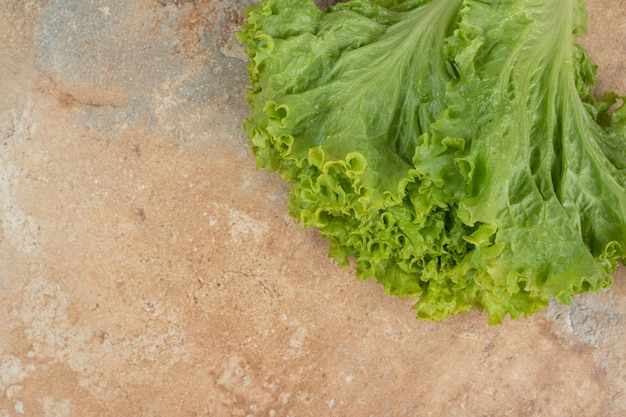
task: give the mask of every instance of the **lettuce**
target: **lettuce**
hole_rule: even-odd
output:
[[[250,58],[248,70],[252,87],[247,96],[252,115],[243,123],[259,168],[276,171],[290,184],[289,213],[305,226],[316,227],[330,242],[329,254],[344,266],[352,259],[359,279],[376,278],[389,294],[416,297],[417,318],[437,320],[475,308],[488,311],[490,323],[499,323],[507,314],[513,318],[536,313],[553,298],[568,304],[572,295],[608,287],[619,260],[626,258],[626,108],[617,104],[624,99],[612,93],[596,99],[591,88],[595,81],[596,66],[573,38],[586,32],[586,9],[582,0],[354,0],[333,6],[323,13],[311,0],[266,0],[246,10],[246,23],[238,35]]]

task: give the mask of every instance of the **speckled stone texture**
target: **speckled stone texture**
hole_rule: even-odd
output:
[[[286,215],[286,185],[275,175],[256,170],[240,123],[246,115],[246,58],[234,35],[242,20],[246,1],[224,0],[45,0],[0,2],[0,417],[137,416],[489,416],[612,417],[626,415],[626,269],[620,268],[611,289],[577,297],[572,306],[555,305],[531,318],[488,327],[486,317],[474,311],[436,324],[415,320],[411,300],[385,296],[375,282],[358,283],[350,269],[338,269],[327,257],[327,243],[312,230],[303,230]],[[600,66],[598,91],[614,90],[626,95],[626,3],[621,0],[589,0],[589,34],[581,41]]]

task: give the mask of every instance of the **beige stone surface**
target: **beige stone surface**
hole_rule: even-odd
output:
[[[415,320],[411,300],[387,297],[375,282],[358,283],[349,269],[338,269],[327,257],[327,243],[312,230],[302,230],[285,213],[285,185],[277,176],[256,170],[240,125],[245,114],[246,60],[234,36],[247,2],[232,0],[45,0],[23,1],[0,0],[0,403],[0,417],[135,416],[615,416],[626,415],[626,272],[621,268],[611,289],[575,298],[573,306],[554,306],[531,318],[491,327],[477,311],[434,324]],[[589,34],[581,41],[600,66],[599,89],[626,93],[626,8],[622,0],[589,0]]]

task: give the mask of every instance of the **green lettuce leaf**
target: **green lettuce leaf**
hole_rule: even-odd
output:
[[[594,83],[595,66],[572,37],[585,32],[586,15],[583,0],[516,0],[486,1],[456,0],[410,1],[352,0],[322,12],[309,0],[264,0],[246,11],[247,23],[238,35],[250,57],[249,72],[252,88],[247,96],[253,115],[243,123],[259,168],[278,170],[290,184],[289,212],[306,226],[315,226],[330,242],[330,255],[344,266],[352,256],[360,279],[376,278],[389,294],[416,296],[417,317],[437,320],[473,308],[486,309],[493,324],[508,314],[514,318],[541,310],[553,296],[567,304],[570,295],[608,287],[618,259],[626,257],[626,112],[623,107],[610,111],[619,97],[613,94],[595,100],[590,87]]]

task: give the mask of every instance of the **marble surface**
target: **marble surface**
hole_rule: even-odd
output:
[[[337,268],[327,257],[327,243],[312,230],[302,230],[286,213],[285,185],[277,176],[256,170],[240,122],[246,115],[246,58],[234,35],[242,20],[246,1],[228,0],[45,0],[0,2],[0,417],[39,416],[517,416],[600,417],[626,415],[626,269],[620,267],[610,290],[576,297],[572,306],[554,305],[533,317],[489,327],[486,317],[474,311],[436,324],[415,320],[411,300],[387,297],[375,282],[358,283],[351,270]],[[626,8],[623,0],[589,0],[589,34],[580,41],[600,66],[598,92],[613,90],[626,95]]]

